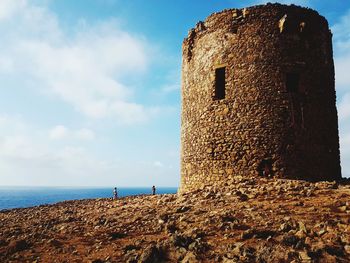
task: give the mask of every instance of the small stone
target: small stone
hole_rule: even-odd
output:
[[[282,223],[279,228],[280,231],[283,232],[287,232],[291,230],[292,228],[290,224],[288,223]]]
[[[326,252],[331,255],[336,256],[340,256],[340,257],[344,255],[343,247],[336,245],[327,245],[325,248]]]
[[[254,231],[249,229],[249,230],[244,231],[241,235],[241,239],[245,240],[247,239],[251,239],[254,235]]]
[[[192,252],[187,252],[185,256],[182,260],[181,263],[195,263],[199,262],[196,257],[194,253]]]
[[[311,256],[310,258],[307,253],[308,252],[302,251],[300,253],[299,251],[299,256],[302,262],[312,262]]]
[[[188,206],[183,206],[181,207],[176,210],[176,213],[182,213],[186,212],[192,208]]]
[[[350,245],[345,245],[344,248],[345,252],[348,254],[350,254]]]
[[[242,201],[247,201],[249,199],[247,195],[245,194],[241,194],[240,196],[239,194],[239,199]]]
[[[342,206],[338,208],[340,209],[339,210],[342,212],[346,212],[347,208],[347,206]]]
[[[305,233],[307,233],[307,231],[306,227],[304,223],[300,221],[299,223],[298,221],[299,229],[299,230]]]
[[[160,247],[153,245],[149,245],[151,246],[146,247],[146,249],[142,252],[139,262],[145,263],[162,262],[165,260],[165,256],[162,248],[158,248]]]
[[[55,247],[59,247],[63,244],[61,242],[55,239],[51,239],[47,242],[49,242],[49,244]]]
[[[297,237],[293,235],[288,235],[290,234],[283,236],[282,241],[285,245],[290,246],[296,246],[298,243],[300,239]]]
[[[296,236],[301,239],[306,237],[306,235],[304,231],[300,230],[296,232],[295,235]]]
[[[13,254],[14,253],[25,250],[29,248],[30,248],[30,244],[25,240],[20,240],[16,241],[11,241],[9,245],[9,252],[10,250]]]
[[[318,234],[316,235],[321,236],[327,232],[327,231],[328,230],[322,229],[316,233]]]

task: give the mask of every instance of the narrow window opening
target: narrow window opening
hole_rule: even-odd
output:
[[[286,76],[286,88],[287,92],[296,93],[299,91],[299,74],[297,73],[288,73]]]
[[[299,126],[298,127],[304,128],[304,109],[302,101],[303,101],[303,96],[305,93],[305,89],[303,85],[300,85],[300,75],[301,74],[293,72],[295,73],[287,73],[286,76],[286,91],[287,91],[289,95],[290,107],[290,122],[291,120],[290,126],[293,127]]]
[[[224,99],[225,97],[225,67],[223,67],[215,69],[215,92],[214,99],[219,100]]]
[[[301,124],[303,129],[305,129],[304,122],[304,108],[305,107],[301,106]]]

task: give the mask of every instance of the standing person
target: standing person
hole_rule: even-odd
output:
[[[117,200],[118,198],[118,194],[116,186],[113,191],[113,200]]]
[[[153,184],[152,189],[152,195],[155,195],[156,191],[156,188]]]

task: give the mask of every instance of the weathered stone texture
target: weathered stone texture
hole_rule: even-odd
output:
[[[264,160],[271,160],[273,175],[279,177],[315,180],[332,180],[341,178],[337,113],[335,104],[334,71],[331,35],[326,19],[313,10],[299,7],[276,4],[269,4],[243,9],[231,9],[213,14],[190,31],[183,44],[182,89],[181,162],[181,192],[201,188],[207,185],[231,184],[233,176],[258,176],[259,164]],[[215,89],[215,69],[225,66],[225,99],[214,99]],[[291,73],[296,74],[299,79],[296,92],[288,92],[286,85],[286,76]]]

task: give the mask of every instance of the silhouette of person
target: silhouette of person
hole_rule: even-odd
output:
[[[156,188],[153,184],[152,189],[152,195],[155,195],[156,191]]]
[[[118,194],[116,186],[113,191],[113,200],[117,200],[118,198]]]

